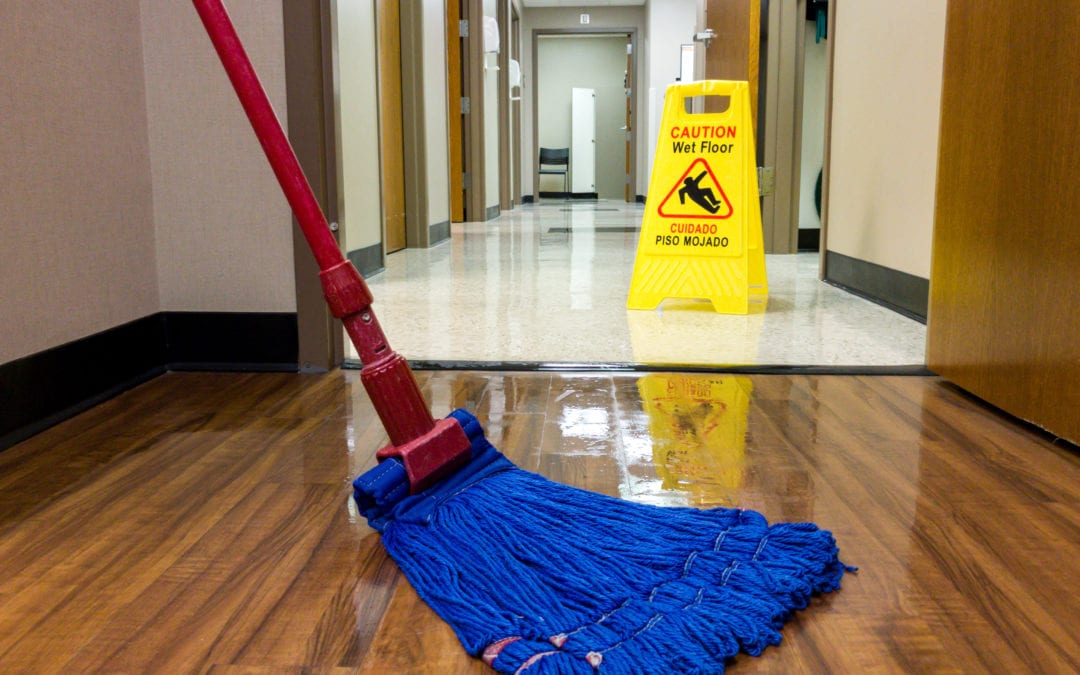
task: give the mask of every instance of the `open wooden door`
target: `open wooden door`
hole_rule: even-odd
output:
[[[705,19],[705,28],[710,29],[716,37],[708,42],[705,49],[705,70],[703,79],[744,80],[749,83],[752,118],[756,119],[757,111],[760,41],[760,0],[706,0]],[[715,102],[706,100],[705,112],[714,112]]]
[[[380,103],[380,135],[384,230],[384,249],[387,254],[406,247],[406,208],[404,172],[402,89],[400,39],[400,0],[377,0],[376,7],[379,99]]]
[[[447,0],[446,7],[447,30],[446,35],[447,55],[448,138],[450,197],[450,220],[455,223],[464,221],[464,191],[463,178],[464,174],[463,123],[461,102],[463,96],[462,81],[462,42],[460,22],[461,18],[461,0]]]
[[[1080,138],[1075,113],[1080,106],[1080,60],[1075,55],[1075,38],[1080,28],[1080,4],[1022,1],[1002,4],[990,12],[963,2],[949,2],[947,13],[941,121],[927,341],[928,366],[945,378],[1010,413],[1076,443],[1080,442],[1080,321],[1076,298],[1080,283],[1080,230],[1076,220],[1080,199],[1075,177],[1080,173]]]

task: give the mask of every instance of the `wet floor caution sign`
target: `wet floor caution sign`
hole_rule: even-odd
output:
[[[704,81],[670,86],[667,90],[661,127],[627,305],[629,309],[653,309],[669,298],[709,300],[716,312],[749,314],[752,304],[763,306],[767,291],[753,129],[747,82]],[[687,99],[697,96],[728,97],[728,106],[722,113],[687,113]]]

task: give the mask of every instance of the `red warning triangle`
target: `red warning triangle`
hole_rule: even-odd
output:
[[[658,207],[658,214],[663,217],[671,218],[728,219],[733,213],[733,208],[723,189],[706,160],[700,157],[694,160],[675,183]]]

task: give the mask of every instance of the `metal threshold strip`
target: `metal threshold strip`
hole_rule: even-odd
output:
[[[568,362],[440,360],[423,359],[408,361],[412,370],[425,371],[549,372],[649,373],[654,372],[705,373],[783,375],[912,376],[935,376],[934,372],[922,364],[900,365],[774,365],[718,364],[714,365],[692,364],[654,364],[627,362]],[[361,369],[361,363],[354,359],[347,359],[343,364],[343,369]]]

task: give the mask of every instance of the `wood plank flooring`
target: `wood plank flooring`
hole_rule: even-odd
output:
[[[1080,458],[1075,447],[1054,444],[935,378],[895,377],[439,373],[418,374],[437,416],[461,405],[478,414],[494,444],[522,467],[587,489],[650,503],[699,506],[736,505],[761,511],[771,520],[811,520],[836,533],[845,562],[861,567],[837,593],[817,599],[785,627],[783,643],[757,658],[741,655],[730,663],[731,673],[1080,672]],[[253,672],[482,673],[487,667],[465,655],[451,630],[422,603],[349,501],[351,479],[370,466],[385,438],[355,371],[323,375],[168,373],[0,454],[0,669],[4,672]]]

